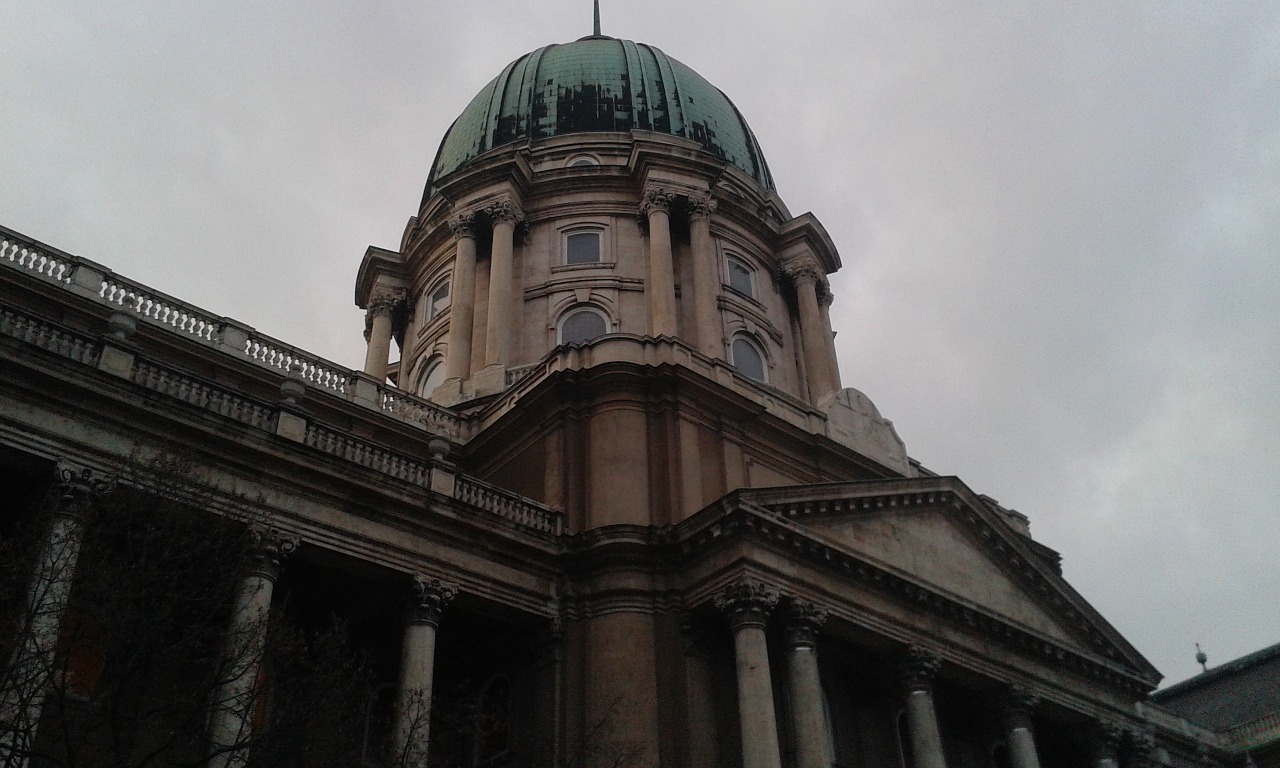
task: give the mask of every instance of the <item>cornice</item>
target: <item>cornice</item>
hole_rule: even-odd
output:
[[[1142,671],[1095,655],[1081,653],[1055,640],[1018,625],[982,607],[944,593],[905,574],[866,559],[751,502],[751,491],[737,491],[722,500],[721,511],[705,510],[675,527],[676,544],[685,562],[705,559],[711,551],[727,546],[732,542],[751,541],[780,551],[819,570],[837,574],[841,580],[883,594],[895,602],[972,633],[1020,655],[1085,676],[1130,694],[1141,695],[1153,688],[1156,681]]]

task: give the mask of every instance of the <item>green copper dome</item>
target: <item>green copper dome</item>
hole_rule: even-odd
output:
[[[510,143],[578,133],[652,131],[690,139],[701,144],[707,151],[745,171],[766,189],[773,189],[772,179],[754,135],[732,102],[698,73],[652,46],[595,35],[567,44],[546,46],[525,55],[510,64],[474,98],[450,128],[440,146],[427,185],[428,196],[435,180],[454,172],[484,152]]]

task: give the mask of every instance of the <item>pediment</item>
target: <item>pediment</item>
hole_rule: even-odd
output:
[[[1021,583],[998,562],[953,518],[943,510],[936,508],[884,508],[861,514],[839,515],[807,521],[806,526],[827,538],[835,539],[847,550],[904,574],[943,593],[952,595],[1060,642],[1078,646],[1076,632],[1046,607]]]
[[[919,603],[924,593],[936,594],[943,603],[958,607],[945,614],[965,622],[964,613],[973,613],[1107,665],[1120,664],[1143,678],[1159,679],[1159,673],[1045,560],[1040,547],[1012,527],[1006,517],[955,477],[927,477],[757,489],[744,494],[743,499],[810,533],[815,540],[890,577],[891,581],[911,587],[899,590],[905,600]]]

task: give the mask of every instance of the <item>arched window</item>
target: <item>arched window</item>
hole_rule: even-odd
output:
[[[731,363],[736,370],[745,377],[762,383],[767,381],[764,355],[756,343],[745,335],[739,335],[734,338],[731,347]]]
[[[419,394],[424,397],[430,397],[433,391],[443,383],[445,378],[445,366],[442,359],[435,357],[430,360],[427,365],[426,372],[422,378],[419,388]]]
[[[572,158],[567,162],[567,167],[586,167],[599,165],[599,163],[594,157],[587,155],[580,155]]]
[[[755,298],[754,283],[754,270],[743,260],[733,256],[726,258],[728,286],[735,291],[751,298]]]
[[[608,320],[598,309],[586,307],[580,307],[570,311],[565,315],[560,324],[558,344],[572,344],[585,342],[608,333]]]
[[[448,279],[438,285],[430,294],[428,301],[427,312],[427,320],[429,321],[437,317],[449,308],[451,301],[450,291],[451,283]]]
[[[565,234],[563,248],[565,265],[598,263],[602,261],[602,232],[596,229],[571,231]]]

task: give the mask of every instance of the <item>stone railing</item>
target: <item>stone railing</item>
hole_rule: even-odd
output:
[[[443,432],[455,439],[459,436],[461,422],[456,415],[427,401],[385,386],[380,386],[377,398],[356,397],[354,382],[358,375],[355,371],[270,337],[231,319],[218,316],[117,274],[89,260],[63,252],[0,226],[0,262],[49,280],[87,299],[130,314],[228,354],[247,359],[260,366],[300,379],[310,386],[339,396],[433,432]]]
[[[502,490],[472,478],[457,476],[455,483],[455,498],[477,508],[482,509],[519,525],[558,536],[563,531],[563,518],[562,514],[532,500]]]
[[[429,464],[389,450],[349,435],[314,424],[308,424],[303,444],[387,475],[424,488],[429,486]]]
[[[1262,745],[1280,739],[1280,713],[1272,713],[1263,717],[1225,729],[1222,733],[1238,748],[1250,748]]]
[[[396,416],[404,420],[424,426],[434,432],[442,433],[454,438],[460,437],[462,421],[457,415],[423,398],[415,396],[408,392],[386,385],[378,385],[378,400],[382,411]]]
[[[187,375],[139,360],[134,362],[131,379],[136,384],[212,412],[267,431],[275,431],[275,413],[271,406],[255,402]]]
[[[250,330],[247,336],[242,353],[250,359],[265,366],[301,379],[307,384],[345,397],[350,394],[350,384],[355,374],[349,369]]]
[[[505,380],[506,386],[510,387],[540,367],[542,363],[535,363],[526,365],[510,368],[505,371]]]
[[[89,340],[44,320],[38,319],[4,307],[0,307],[0,333],[81,363],[89,365],[97,365],[99,351],[96,344]]]
[[[218,319],[189,304],[168,296],[135,282],[113,274],[106,274],[101,277],[100,296],[106,303],[169,327],[175,331],[193,336],[205,342],[217,342],[220,323]],[[76,270],[88,269],[81,264]]]
[[[28,239],[6,228],[0,227],[0,260],[6,261],[14,265],[63,283],[69,283],[75,267],[76,257]]]

